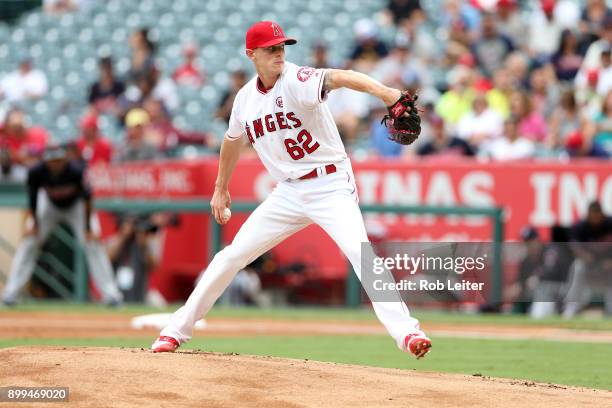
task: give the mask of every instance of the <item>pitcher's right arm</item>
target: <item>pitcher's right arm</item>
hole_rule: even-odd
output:
[[[231,140],[225,137],[222,144],[221,148],[218,175],[215,184],[214,194],[211,200],[211,205],[212,213],[217,223],[224,224],[223,213],[224,209],[231,207],[231,200],[228,188],[231,177],[239,158],[242,147],[242,138]]]

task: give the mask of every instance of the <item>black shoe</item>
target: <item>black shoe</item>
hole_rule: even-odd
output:
[[[3,299],[2,302],[3,305],[7,307],[11,307],[16,306],[18,302],[16,300],[12,299]]]

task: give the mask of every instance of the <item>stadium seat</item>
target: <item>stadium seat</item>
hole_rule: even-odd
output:
[[[39,9],[27,13],[12,27],[0,22],[0,74],[14,70],[26,43],[36,65],[46,72],[51,90],[46,98],[32,107],[32,117],[63,137],[67,137],[82,111],[89,85],[96,79],[98,72],[98,57],[111,54],[115,61],[115,70],[118,76],[124,76],[130,68],[130,50],[126,42],[133,31],[147,25],[158,46],[157,56],[159,67],[169,76],[182,62],[182,43],[189,41],[197,42],[200,52],[199,63],[208,73],[208,84],[201,89],[192,91],[179,90],[183,102],[175,120],[176,126],[202,130],[215,128],[222,134],[225,124],[213,125],[213,115],[219,97],[228,85],[230,72],[237,69],[253,70],[243,53],[245,30],[257,19],[275,20],[283,26],[287,35],[296,37],[302,46],[288,48],[288,58],[299,64],[307,63],[310,52],[310,45],[319,40],[334,44],[329,51],[332,58],[339,59],[348,53],[352,43],[352,22],[364,17],[370,17],[387,4],[385,0],[312,0],[307,2],[294,0],[271,3],[267,0],[246,0],[234,3],[221,0],[143,0],[138,2],[125,0],[108,0],[104,2],[90,2],[87,12],[66,14],[59,16],[46,14]],[[107,136],[120,141],[123,133],[118,127],[114,118],[103,117],[100,125]],[[424,7],[439,7],[440,0],[421,2]],[[394,35],[394,32],[382,32],[385,37]]]

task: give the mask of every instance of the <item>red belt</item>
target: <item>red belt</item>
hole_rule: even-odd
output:
[[[315,169],[308,173],[300,177],[299,179],[302,180],[314,178],[328,174],[331,174],[336,172],[337,170],[336,166],[332,164],[324,166],[325,172],[319,175],[317,171],[319,169]]]

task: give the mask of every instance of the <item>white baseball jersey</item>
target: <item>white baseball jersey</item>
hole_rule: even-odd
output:
[[[260,83],[257,76],[248,82],[238,93],[234,102],[226,138],[234,141],[246,136],[270,174],[279,181],[299,178],[316,168],[331,164],[341,165],[348,157],[329,108],[325,102],[326,96],[323,89],[325,70],[308,67],[301,67],[286,61],[283,71],[273,88],[265,90]]]

